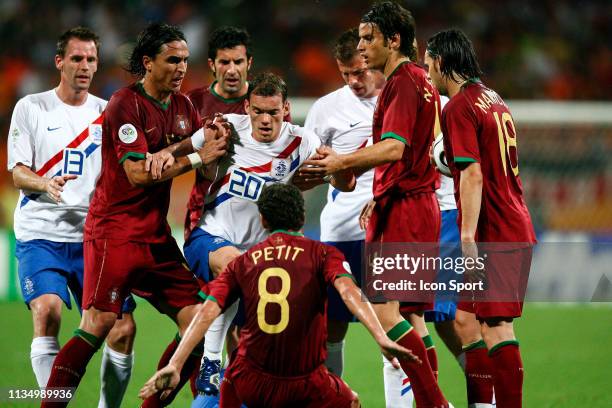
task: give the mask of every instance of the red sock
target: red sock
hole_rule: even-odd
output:
[[[493,377],[496,399],[498,408],[518,408],[522,407],[522,389],[524,372],[518,342],[514,340],[512,341],[505,341],[493,346],[489,352],[489,356],[493,367]]]
[[[387,334],[390,339],[410,350],[422,360],[422,364],[418,364],[404,360],[400,360],[401,367],[410,379],[412,385],[417,408],[447,408],[448,404],[441,391],[438,385],[430,365],[425,347],[423,341],[412,327],[407,321],[403,320],[390,330]]]
[[[102,341],[96,337],[79,329],[75,333],[75,334],[61,349],[55,359],[47,386],[47,388],[53,388],[57,387],[68,388],[77,388],[86,370],[86,367],[92,357],[101,345]],[[68,406],[68,401],[64,402],[54,401],[54,402],[42,400],[41,408],[62,408]]]
[[[178,386],[163,400],[159,400],[160,392],[146,399],[141,406],[141,408],[155,408],[164,407],[170,404],[174,399],[183,386],[188,380],[199,372],[200,363],[202,355],[200,350],[196,349],[187,359],[181,371]],[[166,366],[177,348],[181,338],[177,334],[176,338],[168,345],[161,358],[158,364],[158,370]]]
[[[493,387],[492,368],[490,359],[487,354],[486,346],[483,340],[469,345],[464,348],[465,358],[465,372],[468,404],[483,403],[491,404],[493,396]]]
[[[436,382],[438,379],[438,362],[436,350],[434,345],[433,340],[430,335],[426,335],[428,336],[422,337],[423,342],[425,346],[429,364],[433,372]]]

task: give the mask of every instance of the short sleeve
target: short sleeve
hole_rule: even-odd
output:
[[[417,89],[413,82],[409,82],[409,78],[400,77],[396,79],[385,88],[382,102],[384,107],[384,113],[381,132],[381,140],[392,138],[396,139],[406,144],[410,145],[416,120],[418,105],[419,107],[419,97]]]
[[[465,101],[461,99],[460,104],[450,104],[445,108],[443,117],[444,123],[444,128],[447,133],[453,154],[453,159],[455,163],[463,163],[480,162],[480,155],[477,136],[477,120],[473,111]]]
[[[305,121],[304,128],[311,131],[316,134],[319,138],[322,144],[330,145],[331,141],[331,132],[327,131],[327,118],[324,112],[324,107],[321,98],[315,102],[311,108],[308,113]]]
[[[203,127],[194,132],[191,137],[191,141],[194,151],[198,151],[204,146],[205,140],[204,128]]]
[[[25,99],[19,100],[14,109],[9,130],[7,146],[8,154],[7,167],[10,172],[19,163],[31,168],[33,164],[33,159],[35,146],[34,139],[34,133],[32,130],[35,126],[35,116],[31,113],[32,105]]]
[[[315,150],[321,146],[321,140],[315,133],[310,130],[303,128],[302,137],[302,141],[299,148],[300,150],[300,158],[302,162],[306,160],[317,152]]]
[[[136,112],[136,101],[135,96],[122,94],[112,96],[107,106],[104,121],[105,125],[104,127],[110,135],[115,151],[117,159],[121,165],[127,159],[144,159],[148,150],[148,146],[141,121]]]
[[[220,275],[208,284],[209,293],[206,300],[211,300],[216,302],[222,310],[225,310],[227,306],[230,306],[239,297],[240,291],[236,274],[243,256],[240,256],[232,261]]]
[[[346,260],[343,254],[336,248],[326,244],[322,244],[323,260],[323,275],[325,280],[328,284],[332,284],[335,279],[345,276],[354,279],[349,263]]]

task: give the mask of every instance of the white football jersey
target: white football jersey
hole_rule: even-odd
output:
[[[310,109],[304,126],[318,135],[323,144],[328,145],[341,154],[351,153],[372,143],[372,123],[377,97],[367,98],[358,98],[347,85],[317,100]],[[355,190],[351,192],[341,192],[330,185],[327,194],[327,202],[320,216],[321,241],[330,242],[365,240],[365,232],[359,228],[359,215],[363,207],[373,197],[372,186],[374,175],[373,168],[358,177]]]
[[[256,141],[252,136],[251,120],[248,115],[227,114],[223,116],[234,126],[239,139],[233,142],[233,153],[221,161],[217,167],[217,174],[205,197],[204,210],[199,226],[210,234],[221,237],[231,242],[239,249],[243,251],[266,238],[268,234],[262,226],[256,202],[265,184],[276,183],[288,183],[296,169],[306,160],[315,153],[321,142],[315,134],[301,127],[284,121],[279,136],[274,142],[264,143]],[[195,149],[199,149],[203,142],[203,132],[198,132],[191,138]]]
[[[441,211],[452,210],[457,208],[455,199],[454,194],[454,183],[452,178],[439,173],[440,177],[440,187],[436,191],[436,195]],[[447,96],[440,95],[441,106],[440,110],[442,110],[449,99]]]
[[[101,167],[102,115],[107,102],[89,93],[85,104],[78,106],[71,106],[61,102],[54,89],[46,92],[29,95],[19,100],[14,109],[8,137],[8,170],[12,171],[15,166],[20,163],[30,168],[40,176],[49,178],[54,176],[71,174],[76,175],[78,179],[68,181],[64,187],[59,205],[43,193],[34,193],[30,191],[21,191],[14,215],[14,228],[17,240],[25,241],[36,239],[45,239],[58,242],[82,242],[84,224],[90,201]]]

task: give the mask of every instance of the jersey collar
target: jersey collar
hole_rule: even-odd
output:
[[[290,235],[295,236],[299,236],[303,237],[305,235],[297,231],[289,231],[287,230],[279,229],[272,232],[271,235],[278,233],[281,233]]]
[[[171,97],[167,103],[164,103],[147,94],[142,83],[140,81],[136,83],[136,87],[139,92],[140,93],[146,98],[148,99],[158,106],[163,110],[167,110],[170,105],[171,99]]]

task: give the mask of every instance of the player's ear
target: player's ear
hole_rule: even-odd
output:
[[[265,218],[264,219],[263,215],[259,214],[260,218],[260,220],[264,229],[268,230],[269,229],[269,225]]]
[[[401,42],[401,38],[399,34],[397,33],[395,33],[389,38],[388,43],[390,49],[393,50],[399,50]]]
[[[216,74],[215,69],[214,61],[210,58],[209,57],[207,61],[209,68],[213,74],[213,75]]]
[[[57,69],[61,71],[63,67],[63,59],[60,55],[56,55],[55,58],[55,65]]]
[[[285,100],[285,101],[283,105],[283,117],[285,117],[289,115],[290,113],[290,104],[289,100]]]
[[[250,105],[249,98],[245,98],[244,103],[244,108],[246,113],[249,114],[250,112]]]
[[[153,61],[151,57],[146,55],[144,55],[142,59],[143,65],[148,73],[149,72],[150,72],[152,68]]]
[[[247,68],[247,72],[249,71],[252,65],[253,59],[253,57],[249,57],[248,59]]]

